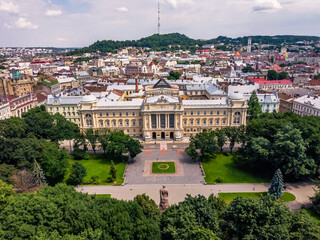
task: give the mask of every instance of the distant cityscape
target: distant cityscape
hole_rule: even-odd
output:
[[[206,129],[212,130],[223,127],[245,124],[247,107],[246,102],[250,99],[252,92],[256,92],[263,112],[294,112],[303,116],[308,115],[320,116],[320,100],[319,96],[320,78],[320,40],[316,37],[285,37],[251,37],[232,39],[220,37],[213,40],[208,40],[202,45],[186,45],[196,41],[179,34],[170,34],[166,35],[155,35],[131,44],[140,45],[150,45],[154,47],[125,47],[109,51],[110,42],[97,42],[88,48],[78,49],[18,48],[0,48],[1,59],[0,90],[1,99],[0,120],[14,116],[21,117],[22,113],[36,106],[45,105],[48,112],[61,114],[84,130],[90,128],[115,128],[147,142],[153,139],[169,139],[182,140]],[[98,51],[78,54],[91,48],[100,48]],[[262,41],[274,41],[281,38],[284,42],[268,43],[262,44]],[[161,109],[165,109],[166,115],[154,106],[162,102]],[[174,43],[166,45],[170,41]]]

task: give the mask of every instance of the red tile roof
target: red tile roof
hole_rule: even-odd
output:
[[[261,85],[274,84],[290,84],[293,83],[289,80],[283,79],[285,80],[273,80],[257,79],[252,79],[250,80]]]

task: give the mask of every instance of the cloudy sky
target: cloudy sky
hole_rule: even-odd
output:
[[[43,46],[66,47],[79,47],[86,46],[98,40],[108,39],[117,40],[130,40],[137,39],[157,33],[157,8],[158,0],[0,0],[0,47],[17,46]],[[220,35],[234,37],[252,35],[272,35],[281,34],[314,35],[320,36],[320,0],[159,0],[161,9],[161,33],[167,33],[176,32],[183,33],[193,38],[210,39]]]

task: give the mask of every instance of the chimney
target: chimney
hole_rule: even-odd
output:
[[[139,92],[138,83],[138,78],[136,78],[135,81],[136,88],[136,92]]]

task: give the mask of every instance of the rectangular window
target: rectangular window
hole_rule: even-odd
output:
[[[198,110],[197,115],[200,115],[200,111],[199,112]]]
[[[120,111],[119,116],[122,116],[122,113]]]
[[[204,111],[204,115],[206,115],[206,111]]]
[[[212,112],[211,110],[210,115],[213,115],[213,111]]]
[[[220,123],[220,119],[216,119],[216,125],[219,125]]]
[[[132,116],[135,116],[135,112],[132,112]]]
[[[191,115],[193,115],[193,111],[191,111]]]
[[[226,115],[226,111],[225,110],[223,114]]]
[[[220,113],[220,111],[217,111],[217,115],[221,114]]]

